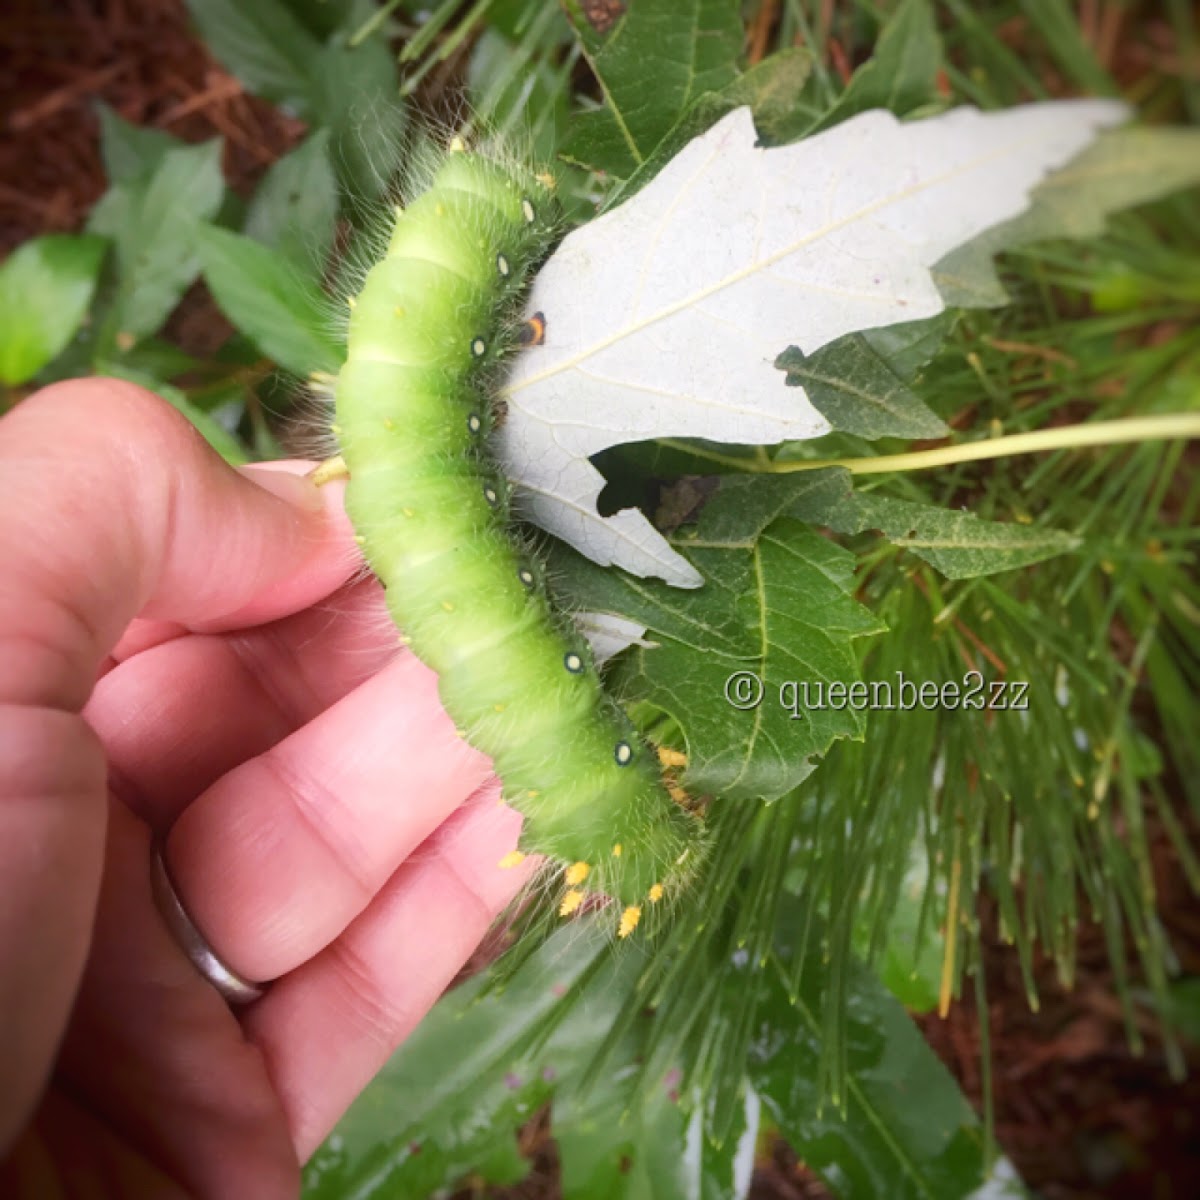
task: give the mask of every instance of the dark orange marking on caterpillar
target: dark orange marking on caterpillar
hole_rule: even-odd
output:
[[[524,323],[518,338],[519,344],[523,346],[533,346],[543,344],[546,330],[546,320],[543,312],[537,312]]]

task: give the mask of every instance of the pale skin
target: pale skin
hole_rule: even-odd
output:
[[[370,582],[351,580],[354,547],[336,483],[319,489],[302,476],[310,464],[272,464],[237,472],[222,462],[169,405],[128,384],[93,379],[56,385],[21,403],[0,421],[0,1072],[0,1194],[16,1197],[296,1197],[302,1164],[459,970],[529,872],[496,865],[515,845],[520,818],[499,805],[489,762],[463,744],[437,702],[435,677],[400,646]],[[166,837],[166,857],[181,897],[214,949],[246,978],[275,981],[262,999],[235,1013],[181,953],[150,898],[149,865],[152,836]]]

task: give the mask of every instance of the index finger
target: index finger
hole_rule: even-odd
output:
[[[0,463],[7,502],[0,531],[0,654],[10,667],[0,682],[0,701],[44,704],[77,711],[88,697],[99,663],[134,615],[173,621],[201,631],[253,624],[303,608],[331,592],[352,570],[351,538],[339,505],[303,479],[275,473],[258,486],[225,464],[176,410],[144,390],[116,380],[88,380],[55,385],[26,400],[0,423]]]

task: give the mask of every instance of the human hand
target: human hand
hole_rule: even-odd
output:
[[[232,471],[165,402],[123,382],[95,380],[59,384],[23,402],[0,422],[0,1070],[0,1192],[6,1196],[296,1196],[301,1163],[448,984],[525,877],[495,864],[515,843],[520,818],[499,805],[488,761],[461,742],[437,701],[434,675],[398,646],[373,582],[353,581],[353,543],[336,486],[319,490],[286,469]],[[153,904],[149,879],[152,839],[167,832],[165,856],[181,899],[214,950],[243,977],[276,980],[263,998],[235,1013],[183,954]]]

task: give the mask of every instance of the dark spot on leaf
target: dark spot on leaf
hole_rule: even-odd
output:
[[[581,0],[581,6],[584,17],[596,32],[600,34],[606,34],[616,22],[625,13],[625,4],[620,0]]]
[[[673,532],[681,526],[693,523],[708,500],[719,488],[720,481],[718,476],[684,476],[660,493],[658,509],[655,514],[655,524],[661,530],[668,533]]]

